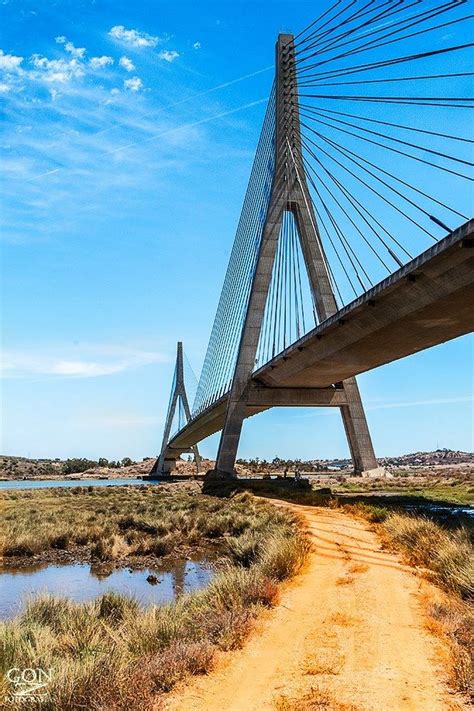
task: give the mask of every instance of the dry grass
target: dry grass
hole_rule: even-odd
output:
[[[444,636],[448,641],[450,681],[453,690],[466,694],[474,694],[474,662],[472,654],[474,647],[474,612],[471,605],[448,596],[443,601],[429,605],[428,610],[429,618],[427,628],[438,636]]]
[[[228,499],[218,499],[191,491],[169,493],[158,486],[147,485],[111,488],[85,487],[0,493],[3,516],[0,522],[0,554],[7,564],[36,556],[50,562],[56,558],[101,563],[124,565],[136,557],[150,556],[160,558],[166,555],[186,555],[195,550],[209,547],[220,549],[227,547],[228,552],[239,564],[250,565],[257,554],[257,545],[261,540],[263,531],[284,522],[292,524],[289,516],[244,493]]]
[[[344,627],[354,626],[357,622],[356,618],[352,616],[345,613],[339,612],[335,612],[337,613],[332,614],[329,621],[334,624],[339,626]]]
[[[444,529],[429,518],[392,514],[385,520],[382,527],[390,542],[405,553],[412,564],[420,565],[428,569],[432,578],[448,591],[454,592],[467,599],[474,595],[474,559],[472,546],[468,533],[465,529],[450,531]]]
[[[336,675],[341,672],[344,662],[344,658],[341,654],[328,650],[325,654],[311,655],[305,659],[302,670],[305,675]]]
[[[346,574],[336,579],[335,584],[339,586],[348,585],[353,584],[355,580],[354,576],[348,575]]]
[[[142,494],[136,494],[138,500],[132,500],[132,514],[104,510],[104,515],[122,534],[111,531],[111,538],[98,538],[93,545],[102,545],[101,541],[111,541],[100,555],[112,555],[117,545],[132,545],[124,538],[134,532],[133,544],[153,546],[153,540],[160,542],[171,520],[182,529],[176,535],[185,536],[189,533],[232,540],[220,565],[220,571],[205,589],[182,597],[172,604],[143,609],[134,598],[110,592],[91,602],[75,603],[70,600],[44,596],[31,600],[18,618],[0,625],[0,696],[8,693],[5,672],[12,667],[53,668],[53,680],[49,687],[50,699],[41,703],[43,711],[107,711],[152,710],[158,695],[167,691],[188,674],[205,674],[212,668],[216,652],[241,646],[261,609],[273,605],[278,597],[278,582],[300,570],[308,550],[308,545],[293,516],[247,494],[235,496],[232,500],[210,500],[206,497],[168,498],[167,507],[173,511],[159,519],[155,503]],[[77,513],[87,536],[84,510]],[[33,526],[37,532],[45,531],[39,520]],[[140,512],[137,505],[142,496],[145,501]],[[100,496],[102,506],[108,500]],[[113,494],[110,503],[117,502]]]
[[[356,707],[352,705],[343,703],[336,700],[330,692],[320,687],[314,687],[306,694],[298,698],[291,698],[285,695],[281,695],[274,700],[274,707],[276,711],[318,711],[322,710],[329,711],[357,711]]]
[[[351,564],[349,568],[349,572],[353,574],[359,574],[367,572],[369,570],[369,566],[367,564],[354,562],[356,563]]]
[[[474,561],[473,548],[469,531],[463,526],[456,528],[446,528],[430,518],[424,516],[390,512],[390,510],[358,503],[344,506],[344,510],[356,516],[378,525],[376,529],[387,546],[403,553],[410,564],[423,567],[430,578],[446,590],[466,599],[472,599],[474,592]]]

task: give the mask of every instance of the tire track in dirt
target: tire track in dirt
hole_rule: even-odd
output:
[[[279,708],[299,708],[296,701],[316,687],[333,700],[327,708],[372,711],[435,711],[453,708],[437,665],[437,643],[425,630],[418,592],[419,580],[400,561],[397,556],[382,549],[376,535],[364,523],[339,511],[278,502],[273,503],[290,509],[303,517],[314,547],[303,572],[283,587],[280,603],[262,616],[249,640],[241,650],[222,654],[215,670],[205,677],[194,678],[177,688],[165,703],[168,711],[256,711]]]

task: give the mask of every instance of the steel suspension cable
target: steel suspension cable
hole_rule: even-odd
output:
[[[325,185],[327,191],[342,211],[353,226],[361,236],[364,241],[369,247],[386,270],[390,274],[390,269],[384,261],[377,251],[363,233],[347,211],[341,204],[332,191]],[[306,146],[306,149],[336,185],[338,187],[335,179],[320,160],[309,147]],[[311,164],[308,163],[308,167],[317,175],[317,173]],[[395,258],[400,267],[402,264]],[[367,278],[371,281],[366,273]]]
[[[378,119],[370,118],[355,114],[333,110],[323,107],[315,107],[305,104],[299,104],[300,108],[312,111],[320,111],[327,113],[340,115],[345,117],[354,118],[376,124],[385,125],[428,135],[432,135],[443,138],[469,143],[474,143],[474,140],[433,131],[426,129],[421,129],[403,124],[399,124]]]
[[[362,64],[347,68],[342,68],[324,71],[306,75],[307,72],[328,62],[325,61],[297,69],[298,80],[305,75],[303,81],[313,78],[320,79],[323,77],[328,77],[345,76],[349,74],[360,73],[386,67],[424,59],[436,56],[466,49],[474,46],[474,43],[465,43],[460,45],[434,50],[427,51],[395,58]]]
[[[318,119],[317,120],[313,118],[312,120],[346,134],[351,135],[359,139],[373,144],[395,153],[399,154],[425,164],[429,166],[471,181],[470,177],[452,170],[444,166],[439,165],[426,160],[418,156],[407,153],[364,136],[361,136],[355,133]],[[305,127],[311,131],[315,130],[305,124]],[[330,119],[335,121],[337,119]]]
[[[372,219],[379,228],[404,252],[409,259],[413,259],[413,255],[387,230],[383,224],[379,222],[375,216],[353,195],[349,192],[341,182],[331,173],[332,178],[360,216],[377,238],[384,246],[390,255],[399,266],[403,266],[403,264],[396,254],[375,229],[371,224],[368,218]]]
[[[332,160],[342,167],[345,170],[368,188],[389,205],[424,232],[434,241],[438,241],[436,237],[433,235],[415,220],[378,191],[367,183],[361,178],[339,161],[317,144],[310,138],[306,137],[313,145],[320,150]]]
[[[403,31],[414,25],[427,21],[438,15],[451,10],[460,5],[447,2],[447,5],[442,5],[434,10],[430,10],[415,16],[418,19],[405,27],[400,28],[358,47],[353,48],[334,57],[307,66],[306,68],[313,68],[357,54],[369,51],[413,37],[421,34],[425,34],[444,27],[471,19],[473,16],[468,16],[420,30],[416,32],[384,42],[379,41],[385,38]],[[305,59],[324,53],[319,51],[314,53]],[[402,24],[408,20],[398,22]],[[374,35],[382,30],[377,30]]]
[[[440,157],[472,167],[474,165],[471,161],[467,161],[461,158],[454,156],[423,146],[381,133],[380,131],[373,131],[369,129],[350,122],[343,121],[342,119],[332,118],[320,113],[316,110],[314,114],[324,118],[326,118],[334,122],[349,126],[373,135],[379,136],[388,140],[420,150]],[[462,177],[469,179],[469,176],[466,176],[460,173],[454,173]],[[311,120],[317,120],[310,116],[303,114],[303,115]]]
[[[368,160],[357,153],[345,147],[339,145],[323,134],[319,134],[320,137],[338,151],[348,153],[375,168],[381,172],[414,191],[418,193],[448,210],[460,217],[466,220],[470,219],[467,216],[443,202],[426,193],[420,189],[398,177],[392,173],[382,168],[378,165]]]
[[[317,34],[310,38],[306,46],[296,51],[294,56],[299,56],[312,48],[321,44],[321,40],[330,35],[337,29],[338,29],[358,18],[360,18],[377,10],[386,5],[390,5],[391,0],[385,0],[377,7],[367,10],[365,9],[379,0],[372,0],[365,5],[350,16],[341,21],[338,25],[328,29],[324,32]],[[351,3],[344,11],[348,10],[354,3]],[[399,5],[403,0],[398,0]],[[373,17],[372,22],[376,21]],[[326,40],[326,42],[330,41],[332,40]],[[417,3],[419,0],[415,0]],[[349,30],[350,32],[354,30]]]
[[[337,82],[327,82],[323,83],[311,82],[300,82],[298,87],[316,87],[323,88],[327,86],[342,86],[366,84],[394,83],[398,82],[407,81],[430,80],[435,79],[442,79],[460,77],[473,76],[474,72],[460,72],[458,73],[429,75],[410,77],[402,77],[378,79]]]
[[[296,54],[300,63],[306,61],[315,56],[323,54],[329,51],[333,51],[346,44],[350,44],[366,37],[368,33],[363,33],[360,35],[355,34],[358,30],[368,26],[382,19],[406,10],[410,7],[419,4],[421,0],[415,0],[407,6],[395,8],[395,10],[389,8],[375,17],[368,20],[357,27],[351,29],[329,40],[322,44],[318,42],[313,43],[306,47],[303,51]],[[307,56],[301,56],[306,52],[316,47],[319,49]],[[352,36],[347,42],[338,42],[346,36]],[[383,31],[383,28],[376,30],[376,32]],[[390,0],[389,3],[384,3],[390,5]]]

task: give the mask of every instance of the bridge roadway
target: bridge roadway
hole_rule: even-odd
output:
[[[248,417],[274,406],[338,406],[344,404],[344,393],[336,387],[342,380],[468,333],[474,329],[474,219],[467,222],[364,294],[327,319],[254,373],[247,408]],[[227,394],[189,422],[169,443],[168,452],[173,458],[208,436],[222,429],[226,412]]]

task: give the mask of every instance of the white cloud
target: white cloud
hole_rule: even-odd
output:
[[[64,49],[74,57],[78,59],[82,59],[86,51],[86,48],[77,48],[72,42],[68,41],[66,36],[55,36],[55,42],[59,44],[64,45]]]
[[[93,70],[104,68],[108,66],[113,65],[114,61],[112,57],[103,55],[105,56],[93,57],[89,60],[89,64]]]
[[[18,71],[22,62],[23,62],[23,57],[13,55],[4,53],[3,50],[0,50],[0,69],[7,72],[11,72]]]
[[[123,68],[128,72],[131,72],[135,70],[135,66],[132,61],[132,60],[125,56],[122,56],[119,61],[119,65]]]
[[[159,54],[159,59],[166,61],[170,63],[177,59],[180,56],[178,52],[174,50],[168,51],[170,50],[162,50]]]
[[[201,48],[201,43],[198,41],[194,43],[193,46],[194,49],[197,50]]]
[[[67,42],[64,46],[66,51],[72,55],[74,57],[79,59],[83,58],[84,55],[86,51],[85,48],[76,48],[72,42]]]
[[[60,83],[66,83],[73,78],[78,78],[84,75],[83,65],[75,58],[70,60],[60,59],[51,60],[43,56],[35,54],[31,59],[33,66],[38,70],[37,77],[51,83],[57,82]]]
[[[130,45],[130,46],[139,48],[148,47],[155,47],[161,39],[159,37],[150,35],[150,34],[133,29],[128,30],[122,25],[118,25],[111,28],[109,35],[115,39]]]
[[[164,362],[166,359],[162,354],[144,351],[130,350],[118,347],[110,347],[91,346],[82,348],[82,352],[63,356],[56,356],[13,352],[4,354],[1,367],[5,377],[23,377],[35,374],[42,375],[70,377],[93,377],[109,375],[155,363]]]
[[[0,83],[0,94],[9,92],[11,90],[11,86],[8,85],[4,83]]]
[[[143,86],[142,80],[138,77],[134,77],[129,79],[124,80],[124,87],[129,90],[136,92],[140,90]]]

